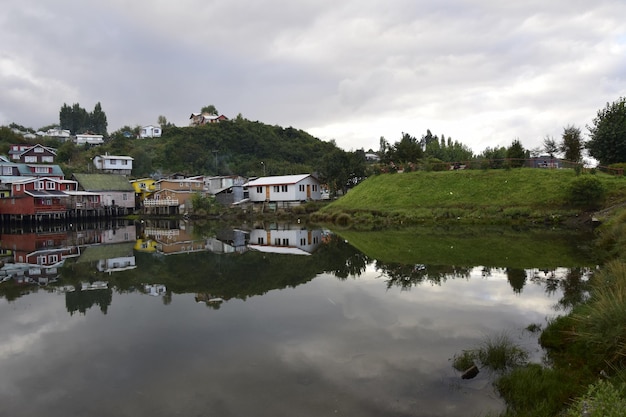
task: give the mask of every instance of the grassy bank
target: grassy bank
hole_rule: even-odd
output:
[[[561,223],[589,211],[609,206],[626,201],[626,178],[602,174],[577,176],[573,170],[547,170],[522,168],[507,170],[470,170],[435,172],[416,172],[380,175],[368,178],[341,198],[316,213],[313,220],[344,225],[373,227],[396,224],[417,223],[456,222],[476,224],[517,223]],[[582,194],[573,187],[582,181],[590,181],[602,187],[601,199],[591,195],[585,199],[585,191],[593,188],[582,184]]]

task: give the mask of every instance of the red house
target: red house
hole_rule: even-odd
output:
[[[18,176],[17,180],[10,183],[10,194],[6,197],[0,199],[0,214],[10,218],[15,216],[38,219],[45,218],[64,218],[68,207],[69,195],[62,191],[72,187],[68,181],[45,177],[39,178],[24,178],[20,181]]]

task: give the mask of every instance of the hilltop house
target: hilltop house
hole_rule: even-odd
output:
[[[133,158],[129,156],[120,156],[108,155],[108,153],[104,155],[98,155],[93,158],[93,163],[96,168],[104,173],[108,173],[122,175],[130,175],[132,170],[133,164]]]
[[[222,121],[227,121],[228,119],[226,116],[207,113],[192,113],[190,117],[190,126],[198,126],[213,123],[218,123]]]
[[[291,204],[309,200],[321,200],[321,195],[320,184],[319,180],[310,174],[302,174],[298,175],[275,176],[263,177],[250,181],[245,185],[248,189],[250,202],[277,202]]]
[[[161,137],[162,131],[161,127],[150,125],[146,126],[143,126],[140,131],[139,136],[141,138],[150,138]]]
[[[87,134],[76,134],[74,142],[78,145],[85,144],[95,145],[99,145],[104,143],[104,139],[103,135]]]

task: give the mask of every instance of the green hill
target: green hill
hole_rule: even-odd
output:
[[[626,201],[626,178],[599,174],[595,175],[587,174],[578,176],[570,169],[552,170],[522,168],[509,170],[468,170],[437,172],[414,172],[373,176],[364,181],[341,198],[328,205],[316,215],[316,221],[332,221],[339,224],[361,224],[375,225],[450,221],[466,223],[557,222],[578,216],[593,209],[600,209]],[[602,186],[604,197],[581,203],[572,198],[572,186],[589,182]]]

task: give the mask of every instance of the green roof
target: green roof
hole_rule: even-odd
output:
[[[72,176],[79,184],[80,188],[86,191],[129,191],[134,192],[134,188],[126,177],[122,175],[110,174],[90,174],[76,173]]]
[[[133,250],[135,242],[128,243],[123,243],[102,245],[90,246],[84,249],[81,255],[76,262],[79,263],[89,263],[96,262],[100,260],[133,256]]]

